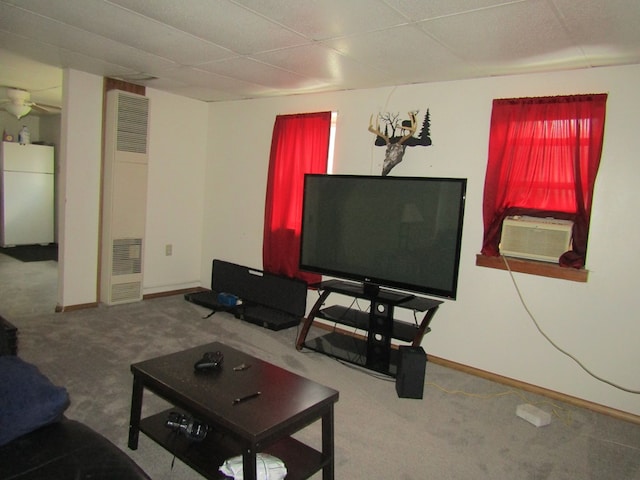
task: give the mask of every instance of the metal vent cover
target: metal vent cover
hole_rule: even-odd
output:
[[[116,284],[112,285],[111,294],[111,303],[116,303],[137,300],[141,299],[141,282],[127,282],[129,283]]]
[[[149,104],[149,99],[146,97],[121,94],[118,96],[117,119],[116,151],[145,154],[147,154],[147,149],[148,116]]]
[[[135,239],[117,239],[113,241],[112,270],[112,275],[116,276],[121,275],[138,274],[142,272],[142,239],[139,238]]]

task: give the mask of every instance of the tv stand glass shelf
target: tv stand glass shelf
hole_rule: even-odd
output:
[[[414,347],[420,346],[424,335],[430,331],[430,322],[443,301],[434,299],[400,294],[396,292],[382,289],[373,294],[369,289],[360,284],[335,280],[327,280],[311,286],[319,290],[320,295],[304,322],[296,343],[296,349],[308,348],[386,375],[395,376],[397,372],[397,349],[393,348],[392,339],[409,343]],[[335,330],[317,337],[306,339],[316,318],[346,326],[355,330],[366,331],[366,338],[350,334],[346,331]],[[369,312],[339,305],[324,306],[331,292],[365,300],[370,302]],[[419,324],[412,324],[394,319],[395,308],[402,308],[424,313],[422,320]]]

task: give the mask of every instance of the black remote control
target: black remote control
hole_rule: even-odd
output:
[[[215,352],[206,352],[201,359],[197,361],[194,365],[194,369],[197,371],[203,371],[216,369],[220,368],[224,360],[224,355],[220,350]]]

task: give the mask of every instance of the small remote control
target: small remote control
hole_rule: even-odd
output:
[[[197,371],[202,371],[215,369],[220,368],[224,360],[224,356],[222,352],[217,351],[215,352],[206,352],[201,359],[197,361],[194,365],[194,369]]]

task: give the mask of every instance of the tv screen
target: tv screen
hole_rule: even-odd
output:
[[[309,174],[305,176],[300,259],[300,269],[334,277],[362,282],[364,286],[373,286],[374,293],[379,286],[405,291],[415,292],[452,299],[456,299],[466,185],[466,179],[442,178]]]

